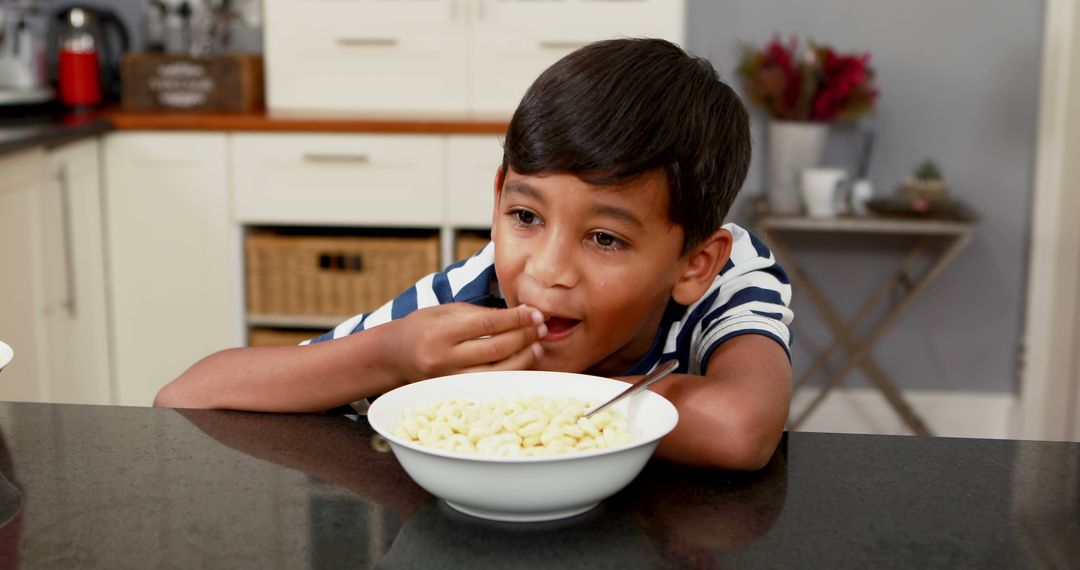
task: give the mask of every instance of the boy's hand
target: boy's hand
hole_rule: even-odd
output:
[[[547,333],[543,315],[539,310],[524,305],[508,309],[485,308],[463,303],[453,303],[418,310],[404,318],[384,325],[394,327],[390,349],[392,360],[402,381],[411,382],[451,374],[491,370],[529,369],[534,367],[543,350],[537,341]]]

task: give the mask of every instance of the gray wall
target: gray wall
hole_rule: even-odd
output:
[[[881,96],[874,123],[880,135],[870,174],[878,196],[887,194],[926,157],[937,160],[956,195],[977,210],[981,218],[972,242],[873,351],[881,365],[905,388],[1014,391],[1023,311],[1032,187],[1041,46],[1042,2],[1003,0],[878,0],[754,0],[689,0],[686,48],[709,59],[734,86],[739,41],[764,42],[776,34],[826,42],[843,51],[871,52]],[[894,239],[845,243],[834,240],[802,238],[793,244],[801,261],[847,318],[851,318],[868,293],[887,277],[910,243]],[[794,302],[796,314],[794,358],[797,374],[812,361],[814,351],[827,346],[832,336],[797,289]],[[762,193],[765,115],[753,109],[755,159],[733,221],[747,223],[747,203]],[[826,162],[851,168],[854,164],[854,136],[851,128],[833,133]],[[866,385],[861,375],[847,384]]]

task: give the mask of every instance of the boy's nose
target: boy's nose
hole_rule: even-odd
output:
[[[526,274],[536,280],[538,284],[546,288],[558,287],[571,288],[577,284],[579,277],[572,244],[564,243],[564,239],[558,236],[551,236],[547,239],[536,244],[536,248],[530,251],[525,270]]]

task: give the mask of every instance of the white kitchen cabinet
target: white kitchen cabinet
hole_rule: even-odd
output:
[[[474,23],[470,35],[470,110],[476,112],[491,112],[507,115],[511,114],[530,85],[545,69],[567,54],[594,41],[619,37],[658,37],[682,44],[685,33],[685,2],[681,0],[472,0],[477,3]]]
[[[502,148],[500,138],[494,135],[452,135],[446,137],[447,153],[447,172],[446,176],[447,196],[447,222],[457,229],[487,229],[491,226],[494,191],[494,180],[502,159]]]
[[[467,103],[467,78],[464,72],[467,54],[467,25],[462,0],[387,1],[383,0],[269,0],[264,3],[264,44],[267,107],[274,112],[324,112],[420,110],[434,112],[463,110]]]
[[[685,33],[685,0],[350,0],[266,0],[264,4],[264,45],[267,107],[274,114],[401,112],[412,113],[470,113],[509,116],[528,87],[541,72],[564,55],[591,41],[616,37],[660,37],[682,44]]]
[[[241,280],[242,263],[240,229],[230,216],[227,135],[223,133],[120,132],[106,136],[106,213],[114,338],[116,403],[122,405],[150,405],[157,390],[199,359],[218,350],[243,344],[244,333]]]
[[[3,276],[0,280],[0,337],[15,350],[14,360],[0,373],[0,399],[11,401],[47,401],[50,394],[46,377],[49,359],[44,352],[45,332],[41,315],[44,309],[42,286],[44,279],[42,235],[47,224],[41,198],[46,191],[47,158],[43,149],[34,149],[0,158],[0,243],[4,244],[3,251]]]
[[[3,277],[0,281],[0,338],[15,348],[16,358],[0,377],[0,400],[96,404],[111,404],[112,394],[104,266],[98,145],[94,139],[49,150],[40,147],[0,159],[0,243],[5,244]]]
[[[443,218],[443,146],[441,137],[431,135],[363,134],[238,134],[231,137],[236,220],[248,224],[334,225],[345,226],[413,226],[438,228]]]

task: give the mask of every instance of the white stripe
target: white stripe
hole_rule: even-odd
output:
[[[336,326],[332,338],[335,339],[341,338],[350,334],[363,317],[362,313],[351,318]]]
[[[719,316],[717,320],[722,320],[733,317],[737,315],[751,311],[757,311],[777,314],[781,315],[780,321],[786,325],[791,324],[793,317],[793,313],[787,306],[774,303],[755,301],[744,303],[730,308]]]
[[[728,224],[723,226],[733,234],[733,241],[732,250],[730,257],[732,263],[738,267],[742,263],[757,259],[762,259],[754,246],[750,235],[745,229],[733,224]]]
[[[383,324],[391,320],[393,301],[390,301],[369,315],[364,324],[364,330],[370,330],[370,329]]]
[[[748,314],[729,318],[709,330],[700,343],[702,352],[715,343],[722,337],[734,332],[758,330],[771,333],[778,337],[786,345],[790,345],[790,332],[786,326],[774,319],[753,314]]]
[[[433,288],[433,281],[436,274],[432,273],[422,278],[415,285],[417,309],[429,308],[438,305],[439,302]]]
[[[489,243],[480,253],[468,259],[464,265],[447,272],[447,278],[449,282],[451,290],[451,294],[455,296],[467,285],[472,282],[486,269],[492,265],[493,251],[493,244]]]
[[[674,322],[670,327],[662,352],[662,354],[675,352],[677,345],[677,339],[682,324],[681,320]]]

